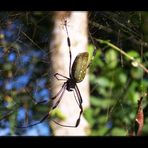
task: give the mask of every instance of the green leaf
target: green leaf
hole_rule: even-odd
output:
[[[107,80],[107,77],[102,77],[104,76],[100,77],[97,79],[97,81],[99,84],[99,86],[103,87],[107,87],[111,85],[111,83],[108,78]]]
[[[111,130],[111,135],[114,136],[126,136],[127,134],[127,132],[124,127],[122,128],[115,128],[117,127],[113,128],[112,132]]]
[[[109,49],[105,54],[105,58],[107,65],[108,68],[110,69],[114,69],[117,65],[117,52],[115,50],[111,49]]]
[[[132,68],[131,71],[131,76],[135,79],[141,79],[142,78],[144,73],[142,69],[138,67],[136,68]]]
[[[121,73],[118,75],[118,79],[121,84],[125,84],[127,80],[127,76],[123,73]]]
[[[139,58],[140,57],[138,52],[134,50],[131,50],[127,52],[128,55],[134,58]]]

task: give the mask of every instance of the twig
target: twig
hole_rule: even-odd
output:
[[[135,63],[136,63],[136,65],[140,67],[147,73],[148,73],[148,69],[141,63],[134,59],[135,58],[129,55],[121,49],[116,46],[108,41],[100,39],[96,39],[95,37],[95,40],[101,42],[99,43],[105,44],[120,52],[120,53],[124,55],[129,59]]]

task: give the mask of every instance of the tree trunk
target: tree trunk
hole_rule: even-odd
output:
[[[63,24],[66,18],[67,22],[67,26],[70,39],[71,43],[72,61],[72,64],[76,56],[81,52],[87,51],[87,42],[88,44],[87,33],[88,26],[87,17],[87,12],[73,12],[60,11],[54,13],[54,22],[53,37],[50,45],[51,53],[51,57],[52,74],[53,76],[56,72],[63,75],[69,77],[69,60],[70,62],[69,54],[69,50],[67,42],[67,36],[66,31]],[[69,92],[66,90],[60,103],[58,107],[66,119],[63,121],[59,121],[60,124],[73,125],[75,125],[77,119],[79,115],[80,110],[78,105],[74,97],[73,92]],[[67,135],[72,136],[82,136],[87,135],[88,131],[89,133],[89,128],[88,124],[82,114],[79,126],[76,128],[63,127],[56,124],[52,122],[51,124],[54,130],[54,135],[67,136]],[[89,106],[89,82],[88,75],[86,75],[83,81],[77,84],[79,88],[83,101],[82,105],[84,109]],[[52,82],[51,92],[52,90],[52,96],[55,96],[60,89],[64,81],[56,80],[58,79],[53,78],[51,84]]]

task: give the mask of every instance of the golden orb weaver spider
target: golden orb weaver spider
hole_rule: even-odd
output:
[[[71,44],[68,32],[67,25],[67,20],[65,20],[64,25],[66,30],[67,36],[67,42],[69,49],[70,62],[69,63],[69,77],[67,77],[61,74],[57,73],[54,74],[54,77],[58,80],[65,80],[65,81],[62,86],[58,93],[53,97],[50,99],[53,100],[57,98],[59,98],[58,99],[55,104],[56,105],[53,105],[49,112],[39,121],[35,123],[25,126],[17,126],[17,128],[26,128],[31,127],[33,126],[41,123],[50,116],[50,112],[56,108],[60,102],[62,98],[65,91],[72,91],[74,94],[75,99],[80,109],[79,117],[78,118],[75,124],[76,125],[65,125],[61,124],[54,120],[52,120],[52,121],[61,126],[66,127],[74,127],[74,128],[78,126],[79,125],[81,116],[83,112],[82,102],[82,98],[81,94],[77,85],[77,83],[80,83],[85,77],[87,68],[89,67],[88,64],[88,60],[89,56],[88,52],[83,52],[78,54],[75,59],[71,67],[71,63],[72,58],[71,49]],[[59,79],[58,76],[62,77],[62,79]]]

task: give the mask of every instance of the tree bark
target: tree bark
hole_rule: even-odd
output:
[[[67,22],[68,31],[71,43],[72,60],[72,64],[77,55],[81,52],[87,51],[87,47],[88,39],[87,31],[88,27],[87,12],[75,12],[58,11],[60,12],[55,12],[54,17],[54,22],[53,37],[50,46],[51,52],[51,56],[52,76],[56,73],[62,74],[63,75],[69,77],[69,60],[70,62],[69,54],[69,50],[67,42],[67,36],[66,31],[63,24],[66,18]],[[66,119],[67,120],[61,121],[59,121],[60,124],[73,125],[75,125],[77,119],[79,115],[80,110],[78,105],[74,97],[73,92],[69,92],[66,90],[60,103],[58,107]],[[76,128],[63,127],[56,124],[52,122],[51,124],[54,130],[54,135],[61,136],[83,136],[88,134],[89,130],[89,126],[82,114],[79,126]],[[79,88],[83,101],[82,105],[84,109],[89,106],[89,82],[88,75],[87,73],[83,81],[77,84]],[[57,79],[53,78],[51,83],[52,85],[51,89],[52,95],[53,96],[55,96],[60,89],[64,81],[58,81]]]

